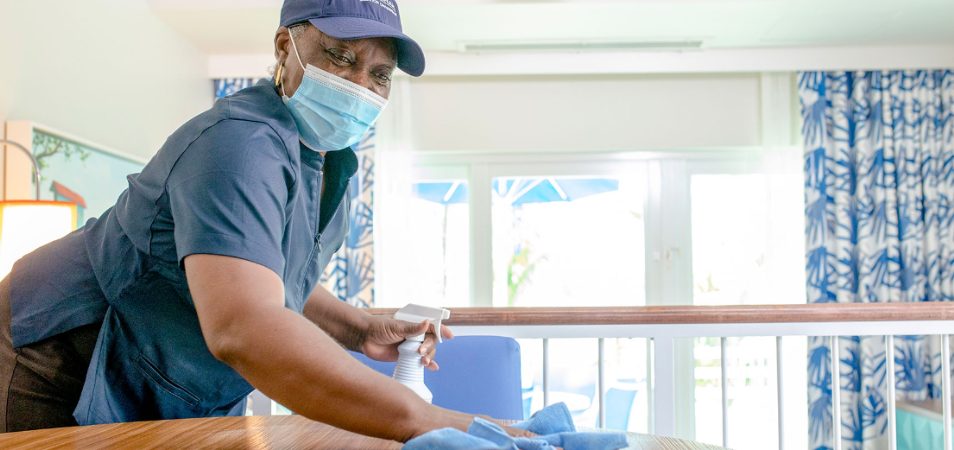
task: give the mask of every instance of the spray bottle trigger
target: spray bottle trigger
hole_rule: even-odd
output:
[[[450,314],[450,310],[442,309],[442,313],[440,317],[432,322],[434,324],[435,336],[438,344],[443,342],[442,337],[441,328],[441,324],[442,320],[449,318]]]
[[[440,333],[441,322],[450,317],[450,311],[442,308],[429,307],[413,304],[409,304],[395,312],[394,318],[401,320],[418,323],[424,320],[430,320],[435,327],[435,332],[438,343],[442,343],[442,337]],[[423,341],[423,337],[421,337],[420,341]]]
[[[442,338],[440,330],[441,330],[441,320],[435,320],[437,321],[433,321],[435,333],[435,338],[436,336],[437,343],[442,343]]]

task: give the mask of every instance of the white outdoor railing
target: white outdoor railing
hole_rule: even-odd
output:
[[[490,335],[542,339],[543,355],[543,404],[549,404],[549,340],[555,338],[596,338],[599,344],[597,385],[598,423],[601,427],[605,420],[604,340],[608,338],[649,338],[651,368],[648,373],[650,389],[650,431],[654,434],[672,436],[676,433],[675,339],[683,338],[720,337],[723,446],[728,442],[728,414],[726,391],[726,337],[776,336],[779,449],[784,449],[784,423],[782,395],[784,383],[781,361],[782,338],[788,336],[828,336],[834,344],[838,336],[884,336],[886,341],[887,387],[887,414],[890,449],[896,449],[894,350],[894,336],[917,335],[942,336],[942,397],[945,450],[951,450],[950,334],[954,334],[954,303],[885,303],[880,304],[826,304],[798,305],[627,307],[561,308],[453,308],[450,320],[446,322],[457,335]],[[832,345],[831,350],[833,440],[835,449],[841,449],[840,370],[839,345]],[[393,315],[394,309],[371,309],[372,314]],[[255,414],[269,414],[270,408],[255,407]]]
[[[886,303],[877,304],[773,305],[769,306],[582,308],[454,308],[449,323],[457,335],[499,335],[517,338],[543,338],[543,387],[545,404],[549,403],[548,340],[552,338],[597,338],[599,343],[597,394],[600,425],[606,420],[602,394],[605,390],[603,343],[605,338],[649,338],[651,342],[651,376],[652,434],[674,435],[676,421],[676,400],[674,343],[677,338],[719,337],[723,363],[727,337],[776,336],[776,353],[780,354],[782,336],[829,336],[833,340],[840,336],[885,336],[887,350],[888,419],[891,448],[896,448],[893,337],[905,335],[942,335],[942,399],[951,398],[949,334],[954,333],[954,304],[938,303]],[[839,390],[840,386],[839,345],[832,345],[831,359],[833,379],[832,384],[834,448],[841,449]],[[783,369],[779,366],[776,371],[778,394],[779,449],[784,448],[784,419],[781,395],[784,388]],[[723,443],[728,441],[725,363],[721,368]],[[944,401],[945,450],[951,450],[951,420],[950,401]],[[381,314],[393,314],[392,309],[372,311]]]

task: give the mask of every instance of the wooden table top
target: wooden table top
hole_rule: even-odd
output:
[[[402,443],[359,435],[298,416],[250,416],[152,421],[50,429],[0,434],[0,448],[17,449],[77,448],[82,449],[124,448],[148,449],[167,448],[280,449],[390,450],[402,448]],[[713,450],[717,447],[670,438],[630,433],[631,448],[641,450]]]

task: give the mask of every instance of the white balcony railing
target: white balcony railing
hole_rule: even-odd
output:
[[[951,399],[949,335],[954,334],[954,303],[932,303],[830,304],[793,305],[606,307],[500,308],[454,308],[447,324],[453,328],[456,335],[494,335],[543,340],[543,388],[544,404],[549,404],[549,338],[593,338],[599,341],[597,400],[600,426],[606,418],[603,395],[605,391],[603,341],[608,338],[647,338],[650,346],[649,397],[650,430],[653,434],[673,436],[676,430],[675,339],[684,338],[719,337],[722,357],[721,373],[723,445],[728,443],[728,424],[725,363],[726,337],[768,336],[776,338],[778,409],[778,449],[785,449],[785,426],[782,395],[785,384],[781,362],[782,337],[791,336],[826,336],[834,340],[841,336],[885,336],[887,353],[887,412],[890,449],[896,450],[894,346],[894,336],[925,335],[942,336],[942,399]],[[839,345],[831,345],[833,424],[841,424],[840,392]],[[944,449],[951,450],[951,401],[943,401]],[[841,426],[832,426],[834,449],[841,449]],[[393,315],[394,309],[371,309],[372,314]],[[271,407],[263,408],[260,401],[255,414],[268,414]]]
[[[890,449],[896,449],[893,336],[916,335],[937,335],[942,337],[942,398],[951,398],[949,334],[954,333],[954,303],[885,303],[881,304],[836,304],[725,306],[713,307],[697,306],[538,308],[454,308],[449,323],[456,335],[498,335],[516,338],[535,338],[543,340],[543,379],[544,405],[549,401],[548,340],[552,338],[596,338],[599,343],[597,398],[600,426],[605,418],[603,395],[605,391],[603,341],[607,338],[649,338],[652,347],[650,379],[651,433],[674,436],[676,423],[676,400],[674,344],[677,338],[719,337],[724,362],[727,337],[776,336],[776,353],[780,356],[783,336],[828,336],[833,340],[840,336],[885,336],[887,352],[888,422]],[[841,424],[839,399],[840,375],[839,345],[832,345],[833,403],[833,424]],[[779,449],[784,449],[784,421],[782,395],[784,385],[783,370],[780,364],[777,368]],[[721,364],[723,443],[727,444],[728,438],[725,364]],[[950,401],[943,401],[943,411],[945,450],[951,450],[951,420]],[[832,426],[834,449],[841,449],[840,426]],[[375,314],[394,314],[391,309],[374,309]]]

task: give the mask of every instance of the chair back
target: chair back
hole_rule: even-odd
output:
[[[441,370],[434,372],[425,369],[424,381],[433,394],[433,404],[446,408],[472,414],[484,414],[495,418],[518,420],[523,419],[520,355],[519,345],[513,338],[494,336],[460,336],[439,344],[436,358]],[[389,376],[393,374],[395,363],[375,361],[359,353],[351,352],[357,359],[378,372]]]
[[[621,389],[613,387],[608,389],[604,398],[606,402],[605,415],[605,419],[604,429],[620,430],[625,431],[627,430],[631,411],[636,392],[635,390]]]

